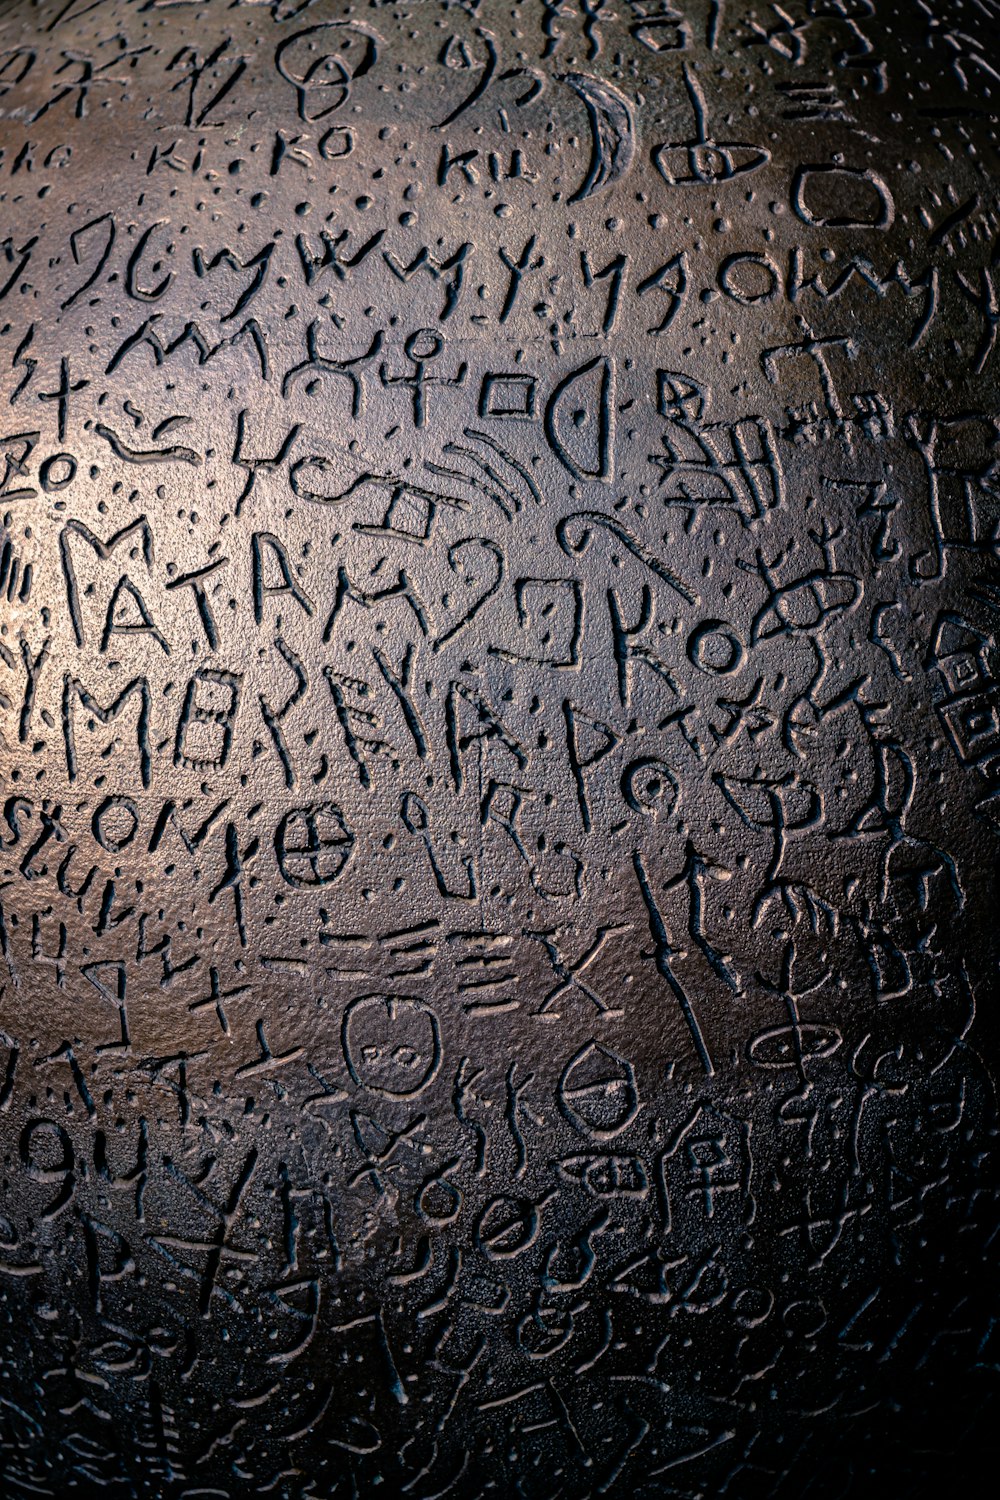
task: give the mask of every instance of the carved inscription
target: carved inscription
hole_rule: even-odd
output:
[[[541,0],[332,5],[311,0],[11,0],[0,20],[0,1496],[219,1497],[694,1497],[951,1495],[992,1449],[998,1364],[996,1095],[1000,820],[1000,51],[994,0]]]

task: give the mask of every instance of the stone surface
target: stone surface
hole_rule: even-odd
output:
[[[996,1255],[997,861],[1000,820],[998,5],[992,0],[650,0],[370,4],[13,1],[0,16],[0,1348],[0,1494],[129,1497],[812,1497],[953,1494],[990,1447],[999,1349],[988,1257]]]

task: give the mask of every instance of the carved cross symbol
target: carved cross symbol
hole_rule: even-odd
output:
[[[593,941],[575,962],[570,962],[563,954],[554,939],[557,929],[523,932],[525,936],[541,943],[547,954],[558,982],[546,995],[534,1014],[539,1015],[548,1013],[553,1002],[575,988],[591,1001],[602,1015],[621,1015],[623,1010],[608,1006],[597,992],[579,977],[598,957],[609,937],[631,930],[631,923],[600,926]],[[557,1019],[558,1012],[550,1018]]]
[[[60,379],[58,388],[52,392],[38,393],[38,400],[57,402],[58,438],[60,442],[65,440],[70,396],[83,389],[91,383],[87,380],[83,379],[71,383],[69,358],[64,355],[60,362]]]

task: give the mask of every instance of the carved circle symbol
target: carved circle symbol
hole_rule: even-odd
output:
[[[567,1343],[573,1334],[575,1323],[572,1307],[544,1306],[539,1299],[534,1310],[521,1319],[517,1328],[517,1343],[529,1359],[540,1360],[548,1359]]]
[[[439,1021],[433,1010],[417,997],[373,994],[360,997],[350,1004],[344,1014],[341,1031],[342,1049],[351,1078],[357,1085],[392,1098],[416,1095],[434,1079],[441,1065],[442,1051]]]
[[[415,362],[425,362],[436,358],[441,353],[444,346],[443,337],[435,331],[427,328],[417,330],[406,339],[404,346],[404,353]]]
[[[647,758],[630,763],[624,770],[621,780],[622,793],[628,805],[636,812],[657,814],[668,813],[675,807],[679,793],[678,783],[674,774],[666,764],[655,758]]]
[[[291,809],[282,817],[275,834],[275,846],[280,872],[289,884],[296,888],[328,886],[341,874],[350,856],[354,843],[354,835],[348,827],[339,807],[330,801],[309,806]]]
[[[569,1060],[560,1079],[557,1096],[561,1110],[569,1122],[581,1133],[597,1139],[610,1139],[621,1133],[638,1115],[640,1104],[634,1070],[631,1064],[593,1039]]]
[[[782,1322],[787,1330],[803,1340],[816,1337],[827,1323],[828,1317],[825,1307],[819,1299],[802,1299],[789,1304],[782,1313]]]
[[[733,1298],[732,1309],[739,1325],[745,1328],[751,1328],[759,1326],[766,1322],[775,1305],[775,1297],[770,1289],[750,1286],[740,1290]]]
[[[377,36],[370,28],[348,20],[331,20],[305,28],[283,40],[275,51],[275,65],[279,74],[295,88],[300,117],[307,122],[318,121],[344,104],[349,96],[352,81],[367,73],[377,59]],[[357,41],[363,45],[360,59],[347,61],[329,48],[338,47],[346,53]]]
[[[695,629],[688,638],[687,653],[692,663],[705,672],[716,675],[729,675],[737,672],[743,663],[744,647],[732,628],[724,621],[713,619],[704,622]]]
[[[72,482],[77,472],[78,465],[74,456],[66,452],[59,452],[47,458],[41,465],[39,471],[39,479],[42,489],[47,493],[55,493],[63,489]]]
[[[475,1229],[475,1240],[477,1245],[490,1260],[512,1259],[528,1248],[537,1238],[540,1227],[540,1217],[537,1206],[529,1200],[504,1196],[490,1202],[481,1214]]]
[[[750,306],[768,302],[774,299],[782,289],[780,273],[768,257],[751,252],[741,252],[727,257],[720,265],[717,278],[720,289],[727,295],[742,305]]]
[[[117,854],[127,848],[134,838],[140,823],[138,810],[130,798],[120,795],[113,795],[104,799],[93,815],[92,830],[95,838],[101,848],[108,852]]]
[[[434,1226],[442,1227],[453,1222],[458,1218],[464,1204],[464,1195],[455,1183],[450,1180],[446,1173],[458,1165],[457,1160],[452,1160],[446,1167],[423,1182],[414,1200],[414,1205],[421,1216]]]

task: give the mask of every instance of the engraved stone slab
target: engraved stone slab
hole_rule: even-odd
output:
[[[996,1440],[996,1101],[1000,760],[999,5],[992,0],[415,0],[397,5],[316,0],[6,0],[0,27],[0,1496],[548,1499],[952,1494]]]

